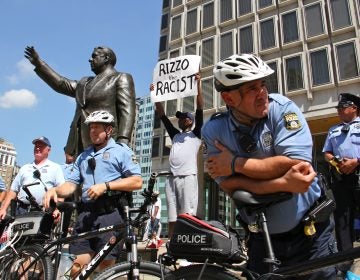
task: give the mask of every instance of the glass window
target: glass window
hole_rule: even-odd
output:
[[[187,112],[193,112],[194,110],[194,96],[188,96],[183,98],[183,106],[182,111]]]
[[[160,137],[155,137],[153,138],[152,147],[152,157],[158,157],[159,155],[159,149],[160,141]]]
[[[202,80],[202,87],[204,99],[204,109],[210,109],[214,107],[213,100],[213,79],[205,79],[207,80]]]
[[[188,35],[197,32],[197,9],[193,9],[187,13],[186,24],[186,35]]]
[[[172,51],[169,53],[169,58],[174,58],[180,56],[180,51],[181,50],[177,49]]]
[[[291,91],[301,89],[305,88],[304,87],[303,82],[302,65],[301,58],[300,56],[296,56],[294,57],[288,58],[285,60],[285,64],[286,70],[285,68],[286,75],[287,87],[287,91]]]
[[[154,111],[154,129],[159,128],[160,128],[161,124],[161,120],[160,119]],[[164,103],[163,101],[163,105],[164,107]]]
[[[173,100],[168,100],[167,103],[167,108],[166,113],[168,117],[170,116],[174,116],[177,110],[177,100],[175,99]]]
[[[273,1],[271,0],[258,0],[258,5],[259,9],[262,9],[270,6],[273,5]]]
[[[252,25],[250,25],[239,29],[239,39],[240,53],[252,53],[254,52],[253,43],[253,32]]]
[[[283,39],[283,43],[287,43],[299,40],[298,28],[297,19],[297,15],[295,11],[282,15],[282,19]]]
[[[165,51],[167,48],[167,35],[164,35],[160,37],[159,47],[159,51],[160,53]]]
[[[232,3],[233,0],[220,0],[220,23],[225,22],[232,19],[233,18],[233,14]]]
[[[171,39],[172,41],[177,39],[181,37],[181,15],[172,18],[171,35]]]
[[[166,141],[166,136],[164,136],[163,141],[163,156],[168,156],[170,153],[170,148],[166,146],[165,147]]]
[[[239,16],[247,14],[252,12],[252,0],[238,0],[238,14]]]
[[[354,42],[338,45],[336,46],[337,58],[338,65],[339,69],[338,68],[339,76],[340,80],[343,80],[351,78],[358,77],[359,76],[358,61],[358,54],[357,54]]]
[[[169,1],[171,0],[163,0],[163,4],[162,8],[164,9],[169,7]]]
[[[332,18],[331,18],[333,30],[337,30],[351,25],[351,21],[349,9],[349,5],[348,0],[330,0],[330,5]]]
[[[162,15],[161,24],[161,30],[168,28],[168,24],[169,14],[167,13]]]
[[[210,39],[204,40],[202,43],[202,67],[212,66],[214,62],[214,39],[212,38]]]
[[[203,6],[203,13],[202,24],[202,28],[205,29],[209,27],[214,26],[214,3],[212,2]]]
[[[230,56],[234,53],[233,46],[233,39],[232,32],[229,32],[225,34],[221,34],[220,39],[220,60],[224,59]]]
[[[306,29],[307,37],[311,37],[325,33],[324,32],[324,24],[323,15],[320,3],[316,3],[316,4],[305,7],[305,11]]]
[[[185,48],[185,55],[197,55],[197,52],[196,43],[193,44],[189,45],[188,44]]]
[[[274,62],[267,62],[268,66],[275,71],[274,72],[274,73],[266,78],[266,85],[269,93],[279,93],[278,78],[278,74],[277,76],[278,71],[277,70],[277,63],[276,61]]]
[[[261,38],[261,49],[263,50],[275,47],[276,46],[274,24],[274,18],[271,18],[260,22]]]
[[[315,51],[310,53],[311,68],[312,80],[312,86],[316,86],[328,83],[330,82],[330,74],[327,49],[323,49],[321,50]]]
[[[172,7],[174,8],[178,6],[182,5],[183,1],[184,0],[173,0],[172,3],[173,1],[172,5],[173,3]]]

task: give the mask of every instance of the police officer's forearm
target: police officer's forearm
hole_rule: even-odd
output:
[[[1,209],[5,209],[5,210],[9,207],[11,200],[16,199],[17,197],[17,193],[11,190],[7,191],[7,192],[3,202],[1,206]]]
[[[240,173],[248,177],[258,179],[272,179],[277,178],[285,174],[289,169],[292,166],[301,161],[300,160],[294,159],[284,156],[276,156],[262,159],[246,158],[239,157],[235,159],[234,165],[234,169],[236,173]]]
[[[65,183],[61,184],[62,185],[56,187],[55,189],[57,196],[61,198],[65,198],[70,196],[76,191],[77,185],[74,183],[67,181]]]
[[[141,177],[139,176],[133,175],[135,176],[132,176],[109,182],[107,182],[109,190],[114,191],[132,191],[136,190],[141,189],[143,181]]]
[[[316,174],[310,164],[306,162],[300,162],[289,169],[283,176],[276,178],[268,180],[262,180],[250,178],[242,175],[232,176],[220,183],[220,187],[227,193],[232,194],[235,190],[240,189],[248,191],[257,194],[266,194],[280,192],[302,193],[306,192],[315,178]]]

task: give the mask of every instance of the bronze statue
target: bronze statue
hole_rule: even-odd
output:
[[[91,58],[89,59],[91,70],[95,73],[95,77],[84,77],[79,80],[71,80],[60,75],[47,65],[39,56],[34,47],[27,46],[25,49],[25,57],[35,66],[34,70],[40,78],[46,82],[52,89],[59,93],[75,98],[76,102],[76,111],[71,126],[65,149],[66,154],[77,155],[81,153],[91,142],[89,135],[88,126],[84,125],[84,121],[91,112],[98,110],[106,110],[112,114],[115,118],[115,126],[112,135],[115,141],[128,144],[130,140],[135,118],[135,92],[133,79],[130,74],[118,72],[114,67],[116,63],[116,55],[110,48],[104,47],[96,47],[93,52]]]

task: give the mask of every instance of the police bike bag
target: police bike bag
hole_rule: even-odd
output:
[[[243,252],[238,233],[233,229],[224,225],[218,221],[205,221],[200,219],[195,216],[187,214],[180,214],[178,217],[174,227],[174,231],[169,244],[168,252],[174,257],[178,259],[186,259],[193,262],[205,262],[208,258],[208,262],[227,263],[238,263],[246,259],[246,256]]]

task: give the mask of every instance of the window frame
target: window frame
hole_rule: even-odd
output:
[[[182,22],[183,18],[182,14],[178,14],[172,17],[171,18],[170,34],[170,43],[174,44],[175,43],[181,41],[183,36],[183,26]],[[176,30],[173,30],[174,20],[178,19],[179,18],[180,18],[179,29],[179,36],[173,39],[173,32]]]
[[[335,86],[333,74],[333,64],[331,56],[331,50],[330,45],[325,45],[327,46],[323,46],[309,50],[307,54],[308,59],[309,63],[308,64],[308,68],[310,80],[310,89],[314,91],[320,90],[328,88],[333,87]],[[311,54],[322,50],[326,50],[328,68],[330,81],[327,83],[316,85],[314,85],[313,77],[312,73],[313,73]]]
[[[261,8],[260,6],[260,2],[258,2],[262,0],[256,0],[256,8],[258,13],[260,14],[266,12],[270,10],[276,9],[276,2],[275,0],[271,0],[272,2],[272,4],[268,6]]]
[[[301,17],[299,17],[299,8],[295,8],[297,9],[288,10],[285,12],[280,14],[280,26],[282,45],[283,48],[287,48],[294,47],[294,46],[302,44],[303,38],[302,30],[301,25],[302,27]],[[295,12],[297,27],[297,33],[298,39],[293,41],[285,42],[284,41],[285,37],[284,30],[283,16],[294,13]]]
[[[200,32],[200,9],[199,7],[195,7],[191,9],[189,9],[186,13],[185,20],[186,24],[184,34],[185,32],[185,38],[190,38],[199,34]],[[192,11],[196,10],[196,24],[195,31],[194,31],[191,33],[187,34],[188,20],[188,16],[189,12],[194,12]]]
[[[254,35],[255,37],[257,33],[255,29],[256,27],[255,22],[253,22],[248,24],[240,26],[237,30],[237,40],[239,51],[240,53],[244,53],[241,48],[242,45],[240,41],[241,30],[247,28],[251,27],[252,37],[252,52],[245,52],[248,53],[256,53],[256,41]]]
[[[212,36],[205,38],[202,40],[201,41],[201,49],[200,53],[201,57],[201,69],[204,70],[209,69],[214,66],[215,61],[217,58],[215,56],[215,52],[216,48],[215,44],[216,40],[215,41],[215,36]],[[205,56],[203,55],[204,49],[204,42],[210,41],[211,40],[212,42],[212,49],[213,47],[212,54],[212,63],[209,65],[203,66],[203,60]]]
[[[326,23],[327,19],[326,18],[325,7],[322,1],[318,1],[313,3],[311,3],[306,5],[305,4],[303,8],[304,28],[304,36],[307,42],[308,41],[309,42],[328,37],[328,28]],[[322,34],[321,34],[310,36],[308,34],[306,15],[306,10],[307,8],[313,6],[317,6],[315,5],[320,5],[321,18],[322,20],[323,30],[324,30]],[[310,25],[312,24],[310,23],[309,23]]]
[[[360,57],[359,59],[360,52],[359,39],[355,38],[350,38],[352,39],[342,41],[340,42],[334,43],[334,52],[335,56],[336,70],[337,80],[339,85],[345,85],[353,83],[358,82],[360,81]],[[355,57],[357,60],[357,64],[358,76],[356,77],[349,78],[342,80],[340,78],[339,58],[338,53],[338,46],[343,45],[350,44],[348,43],[352,43],[354,46]]]
[[[264,18],[258,21],[258,31],[257,33],[259,37],[258,36],[259,48],[259,53],[261,54],[265,54],[273,52],[277,50],[279,50],[278,32],[278,26],[277,24],[278,20],[278,16],[276,15],[272,15],[272,16]],[[265,22],[266,21],[270,21],[268,20],[272,19],[274,28],[274,36],[275,46],[265,49],[262,49],[262,40],[261,27],[261,23]]]
[[[331,4],[331,0],[329,0],[328,7],[329,18],[331,31],[334,35],[340,34],[346,32],[355,28],[354,23],[354,21],[352,11],[349,0],[343,0],[346,1],[349,14],[350,18],[350,25],[336,29],[335,29],[332,12]]]
[[[247,0],[250,1],[251,7],[250,11],[249,12],[244,14],[240,14],[240,9],[239,11],[240,3],[240,2],[244,0],[238,0],[237,0],[236,11],[236,17],[239,19],[244,19],[249,17],[254,16],[255,12],[255,5],[254,0]]]
[[[276,59],[267,60],[266,63],[269,64],[276,63],[276,70],[273,69],[277,76],[278,92],[280,95],[281,93],[283,88],[283,84],[281,76],[281,58],[274,58]]]
[[[307,65],[305,61],[305,56],[303,52],[298,52],[300,53],[295,53],[285,56],[282,58],[283,68],[284,85],[285,93],[287,96],[292,96],[302,94],[307,92],[308,88],[308,84],[307,73],[307,69],[303,66]],[[303,88],[299,88],[290,90],[288,88],[288,84],[287,77],[288,77],[287,73],[286,62],[289,59],[294,58],[296,57],[300,57],[302,78],[303,84]]]
[[[201,15],[202,13],[201,22],[201,30],[206,32],[207,31],[215,29],[217,24],[216,10],[215,5],[215,1],[209,1],[211,2],[204,3],[201,7]],[[212,18],[213,16],[213,25],[205,27],[204,26],[204,8],[205,6],[209,6],[212,5],[213,11]]]
[[[235,0],[218,0],[218,23],[220,27],[223,27],[228,25],[232,23],[236,20],[234,8],[235,8]],[[231,7],[231,17],[222,22],[221,19],[221,2],[223,1],[230,1],[232,6]]]
[[[229,56],[227,54],[225,57],[221,57],[222,47],[222,40],[223,36],[225,36],[229,34],[231,34],[232,46],[232,54],[229,55],[236,53],[236,45],[235,30],[229,30],[231,31],[227,31],[220,34],[218,38],[219,38],[218,46],[218,56],[219,60],[225,59],[225,58]]]

